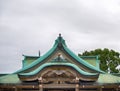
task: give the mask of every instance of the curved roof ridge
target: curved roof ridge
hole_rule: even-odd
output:
[[[70,55],[77,61],[83,65],[91,69],[101,73],[105,73],[103,71],[97,68],[86,62],[82,59],[73,53],[67,46],[64,39],[60,36],[55,40],[55,42],[52,48],[45,54],[29,65],[21,69],[14,73],[19,73],[26,70],[35,66],[39,63],[41,62],[52,54],[55,50],[57,47],[59,49],[64,48],[65,51]]]
[[[52,54],[55,50],[56,48],[61,46],[61,44],[64,44],[65,47],[66,45],[64,40],[61,36],[61,34],[58,35],[60,36],[56,39],[54,44],[52,48],[45,54],[39,58],[31,64],[30,64],[27,66],[13,73],[18,73],[26,70],[36,65],[41,62],[46,58]]]
[[[57,43],[55,43],[53,47],[45,54],[39,58],[31,64],[30,64],[27,66],[21,69],[14,73],[18,73],[26,70],[36,65],[41,62],[46,58],[52,54],[55,50],[57,47]]]
[[[79,57],[74,54],[70,49],[63,44],[63,47],[68,54],[70,55],[80,63],[84,65],[89,68],[98,72],[104,73],[105,72],[101,70],[88,63]]]
[[[24,73],[19,73],[20,76],[32,76],[38,73],[46,67],[59,65],[62,66],[68,66],[73,68],[81,74],[84,75],[89,76],[87,75],[91,76],[95,76],[99,74],[98,73],[94,73],[86,72],[82,70],[77,66],[75,64],[69,63],[59,63],[55,62],[57,63],[53,63],[49,62],[51,63],[46,63],[42,65],[33,71],[32,72]]]

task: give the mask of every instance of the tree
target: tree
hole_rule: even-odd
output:
[[[115,69],[120,63],[120,56],[119,58],[120,54],[120,53],[113,50],[110,50],[106,48],[102,49],[97,49],[90,51],[86,51],[81,54],[78,54],[78,56],[98,56],[98,58],[100,61],[100,69],[109,73],[116,73],[120,72],[116,69]]]

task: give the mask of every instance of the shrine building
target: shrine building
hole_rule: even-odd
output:
[[[43,55],[41,56],[32,56],[22,55],[24,56],[24,60],[22,62],[23,65],[21,69],[11,74],[3,75],[5,76],[0,76],[0,91],[120,91],[120,77],[115,75],[109,74],[103,71],[99,68],[99,65],[100,61],[99,61],[97,56],[82,56],[80,57],[78,56],[69,49],[65,42],[65,41],[61,35],[60,33],[57,39],[56,39],[54,44],[50,50]]]

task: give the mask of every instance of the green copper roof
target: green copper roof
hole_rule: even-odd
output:
[[[52,55],[53,52],[58,48],[59,49],[63,49],[72,57],[81,64],[89,68],[90,69],[95,71],[105,73],[102,71],[98,68],[97,68],[90,64],[86,62],[82,59],[76,55],[67,47],[64,39],[60,36],[55,40],[54,46],[44,55],[39,58],[31,64],[16,72],[14,73],[18,73],[26,70],[35,66],[39,63],[41,62],[51,55]]]
[[[11,84],[21,83],[20,79],[19,79],[17,74],[11,74],[4,76],[0,77],[0,83],[4,83],[2,84],[7,83],[13,83]]]
[[[26,70],[36,65],[44,60],[48,57],[54,52],[57,47],[57,45],[54,45],[48,52],[36,60],[37,61],[31,62],[33,63],[29,65],[20,70],[19,70],[16,72],[14,73],[18,73]]]
[[[96,67],[95,67],[92,65],[88,63],[73,53],[69,48],[64,45],[63,46],[63,47],[68,54],[70,55],[77,61],[81,64],[82,64],[87,67],[98,72],[105,73],[103,71]]]
[[[99,69],[100,69],[100,60],[98,59],[98,55],[94,56],[78,56],[87,62],[91,64]]]
[[[98,79],[97,82],[102,84],[107,83],[120,83],[120,77],[112,75],[113,74],[100,74]]]
[[[39,58],[41,56],[30,56],[24,55],[23,54],[24,58],[22,61],[22,66],[23,68],[28,65],[30,64]]]
[[[25,76],[29,76],[34,75],[38,73],[43,69],[46,67],[53,66],[57,66],[55,65],[62,66],[68,66],[73,68],[78,72],[83,75],[88,76],[95,76],[99,74],[97,73],[89,73],[82,70],[77,66],[75,64],[69,63],[64,63],[60,62],[62,63],[58,62],[53,62],[55,63],[51,62],[53,63],[46,63],[40,66],[40,67],[33,71],[28,73],[21,73],[18,75]]]
[[[55,44],[53,46],[47,53],[36,60],[29,65],[20,70],[19,70],[16,72],[12,74],[0,77],[0,83],[21,83],[21,82],[17,74],[19,74],[19,76],[26,76],[24,77],[36,75],[38,73],[43,69],[50,66],[64,66],[71,67],[79,73],[85,76],[98,76],[99,74],[99,77],[97,81],[97,82],[102,84],[107,83],[120,83],[120,77],[109,74],[101,74],[104,73],[104,72],[100,70],[100,69],[93,66],[86,62],[81,58],[80,58],[76,55],[66,46],[65,41],[60,35],[55,41]],[[58,61],[60,62],[54,60],[48,63],[46,63],[41,65],[37,68],[30,72],[26,73],[22,72],[29,69],[44,61],[44,60],[50,56],[57,50],[59,50],[57,49],[63,50],[74,59],[79,63],[92,70],[96,71],[96,73],[92,73],[86,72],[81,69],[77,66],[75,64],[69,63],[65,60],[64,60]]]
[[[98,80],[96,82],[100,84],[114,83],[120,83],[120,77],[109,74],[100,74]],[[0,77],[0,84],[9,84],[10,83],[14,84],[18,83],[16,84],[22,83],[17,75],[18,74],[12,74],[8,75]]]

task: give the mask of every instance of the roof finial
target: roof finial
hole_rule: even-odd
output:
[[[59,37],[61,37],[61,33],[59,33]]]
[[[40,53],[40,49],[38,53],[39,57],[41,56]]]

